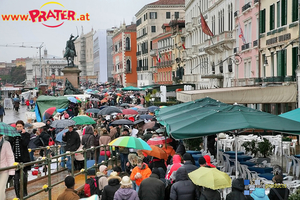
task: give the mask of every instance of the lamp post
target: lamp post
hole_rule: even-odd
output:
[[[55,89],[56,85],[55,74],[53,73],[52,72],[51,79],[52,77],[51,84],[53,92],[53,96],[55,96]]]

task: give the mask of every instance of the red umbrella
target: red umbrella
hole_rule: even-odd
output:
[[[163,137],[159,137],[151,138],[147,141],[147,144],[152,145],[158,145],[172,142],[172,139],[170,138],[166,138],[165,140],[165,137],[161,136]]]
[[[51,107],[47,109],[43,114],[43,120],[47,120],[48,119],[53,115],[56,110],[56,107]]]
[[[166,152],[162,149],[156,146],[152,145],[150,146],[152,150],[151,151],[149,150],[143,150],[141,151],[147,154],[147,155],[155,157],[161,159],[167,160],[168,158],[168,156]]]
[[[135,115],[140,114],[138,112],[132,109],[126,109],[122,110],[123,114],[130,115]]]

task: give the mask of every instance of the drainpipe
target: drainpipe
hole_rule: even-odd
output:
[[[300,98],[299,94],[300,82],[300,0],[298,2],[298,26],[299,30],[298,37],[299,41],[298,42],[298,66],[296,72],[297,78],[296,76],[297,86],[297,104],[298,104],[297,106],[299,109],[300,105]],[[300,136],[299,137],[300,139]]]
[[[258,24],[258,31],[257,29],[258,33],[258,59],[259,63],[258,76],[258,81],[261,77],[261,58],[260,43],[260,27]],[[258,20],[260,23],[260,16],[261,18],[260,13],[261,4],[260,1],[258,2],[259,6],[259,12],[258,10],[259,20]]]

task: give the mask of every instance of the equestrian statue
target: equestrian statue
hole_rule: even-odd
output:
[[[74,37],[71,33],[70,39],[67,41],[65,51],[64,58],[66,58],[68,63],[68,66],[66,67],[75,67],[74,62],[74,57],[77,57],[75,49],[74,41],[78,38],[78,36],[74,38]]]

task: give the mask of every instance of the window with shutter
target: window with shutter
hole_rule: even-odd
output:
[[[298,20],[298,0],[293,0],[292,5],[292,22],[294,22]]]
[[[260,28],[260,33],[265,33],[265,10],[266,9],[262,10],[261,9],[259,18],[260,20],[260,24],[259,22]]]
[[[270,6],[270,30],[273,30],[275,27],[275,5],[274,4]]]
[[[295,72],[298,66],[298,47],[294,47],[293,49],[292,47],[292,76],[295,76],[296,74],[296,72]]]
[[[281,26],[281,12],[280,9],[281,11],[280,6],[280,1],[278,1],[277,4],[277,28]]]
[[[281,0],[281,15],[282,13],[281,19],[281,23],[282,21],[281,25],[283,26],[287,24],[287,0]]]
[[[281,71],[282,67],[282,51],[277,51],[277,76],[281,76],[282,74],[282,69]]]

